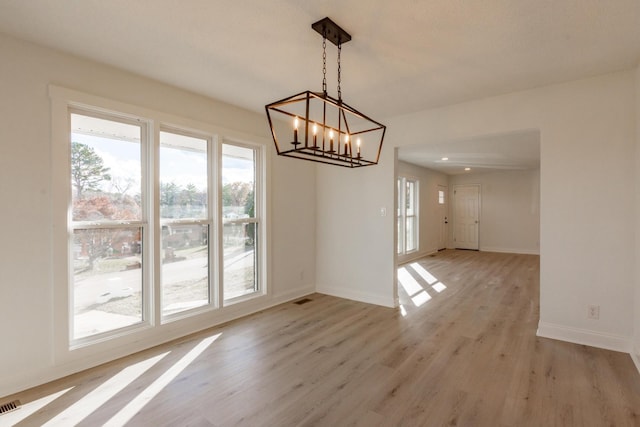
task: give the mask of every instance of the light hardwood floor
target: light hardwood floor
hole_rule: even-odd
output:
[[[416,283],[405,283],[409,292],[400,287],[401,309],[392,309],[316,294],[304,305],[288,303],[228,324],[16,395],[26,406],[0,417],[0,425],[12,419],[19,425],[76,425],[189,426],[399,426],[640,426],[640,377],[629,355],[536,337],[539,294],[539,260],[538,256],[454,251],[446,251],[404,266]]]

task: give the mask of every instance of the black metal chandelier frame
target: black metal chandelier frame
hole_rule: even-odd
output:
[[[386,126],[370,118],[342,101],[341,86],[341,52],[342,44],[351,40],[351,36],[329,18],[325,18],[311,25],[313,29],[323,36],[323,92],[305,91],[269,104],[265,106],[269,124],[277,151],[279,155],[333,165],[354,168],[374,165],[378,163],[386,130]],[[338,99],[331,96],[327,93],[326,77],[326,40],[330,41],[338,47]],[[293,120],[293,137],[288,148],[280,144],[272,115],[286,121]],[[298,136],[300,120],[302,123],[302,138]],[[361,139],[365,139],[365,144],[361,144]]]

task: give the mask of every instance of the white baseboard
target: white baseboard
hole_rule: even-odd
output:
[[[484,247],[480,247],[480,251],[489,252],[507,253],[522,254],[535,255],[539,255],[539,249],[532,249],[512,248],[492,247],[488,247],[482,246]]]
[[[436,253],[439,251],[435,250],[430,250],[428,251],[418,252],[407,255],[403,256],[405,257],[398,256],[398,265],[401,265],[413,262],[420,259]]]
[[[626,353],[631,353],[632,347],[631,338],[589,330],[548,323],[540,321],[536,335],[540,337],[549,338],[589,346]]]
[[[0,397],[8,396],[67,376],[88,369],[92,368],[116,359],[148,349],[193,333],[208,329],[227,322],[315,293],[315,285],[309,285],[273,296],[260,297],[227,307],[218,311],[210,318],[204,321],[196,316],[191,319],[186,319],[184,325],[175,327],[173,331],[164,331],[161,337],[155,335],[144,339],[132,344],[115,346],[107,351],[77,360],[54,362],[52,366],[42,368],[36,371],[20,372],[5,376],[0,384]]]
[[[284,303],[307,296],[316,292],[315,289],[315,285],[307,285],[307,286],[289,291],[278,295],[273,297],[270,302],[267,308],[275,306]]]
[[[639,373],[640,373],[640,348],[639,348],[636,346],[635,345],[631,354],[632,359]]]
[[[316,286],[316,292],[341,298],[387,307],[395,308],[395,299],[391,294],[388,298],[380,295],[357,291],[347,290],[341,288],[329,286]]]

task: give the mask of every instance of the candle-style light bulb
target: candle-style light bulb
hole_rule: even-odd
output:
[[[333,147],[333,130],[330,130],[329,132],[330,144],[330,148],[329,152],[334,152]]]
[[[298,141],[298,130],[299,120],[297,116],[296,116],[294,120],[294,143],[297,143]]]
[[[313,128],[313,147],[314,149],[317,148],[317,124],[314,123]]]
[[[357,155],[359,158],[361,154],[360,149],[361,145],[361,141],[358,137],[357,142]]]
[[[344,156],[346,156],[348,155],[349,139],[349,134],[345,134],[345,141]]]

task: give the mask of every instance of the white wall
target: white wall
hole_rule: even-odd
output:
[[[634,184],[635,130],[635,73],[627,71],[420,112],[381,121],[388,125],[388,134],[379,166],[354,171],[318,170],[318,235],[317,284],[346,296],[378,296],[386,302],[393,301],[395,289],[393,216],[380,217],[377,210],[382,206],[394,206],[394,148],[418,143],[432,144],[469,138],[480,135],[538,129],[541,135],[540,206],[541,304],[539,334],[587,344],[629,351],[632,339],[635,257],[634,233],[635,225]],[[598,304],[601,308],[599,321],[586,319],[588,304]],[[342,222],[353,232],[348,234],[333,225]],[[359,256],[350,263],[343,261],[355,253]]]
[[[401,161],[398,161],[398,165],[396,169],[398,175],[416,178],[419,180],[419,234],[418,251],[402,256],[398,255],[398,263],[402,263],[425,256],[438,251],[438,239],[440,231],[441,221],[437,214],[438,204],[438,185],[448,186],[449,177],[442,173]],[[446,198],[450,197],[447,193]]]
[[[381,167],[383,163],[374,166],[355,169],[340,168],[321,164],[317,170],[316,290],[321,293],[392,307],[395,303],[395,290],[389,286],[389,265],[395,265],[394,231],[395,227],[394,198],[395,178],[393,165],[394,161],[394,149],[387,147],[385,151],[385,158],[382,162],[390,162],[391,167]],[[381,215],[380,209],[386,209],[386,215]]]
[[[271,169],[271,190],[269,197],[271,213],[270,296],[186,321],[174,322],[134,344],[109,347],[99,354],[88,352],[86,356],[63,366],[54,357],[54,291],[52,275],[51,147],[51,112],[47,86],[51,83],[111,99],[180,116],[203,123],[218,125],[264,141],[270,138],[266,117],[191,93],[108,67],[0,35],[0,94],[0,187],[2,236],[0,250],[0,323],[4,342],[0,347],[0,397],[28,387],[185,334],[313,291],[315,271],[315,168],[313,164],[274,157],[268,145]]]
[[[489,173],[473,173],[461,175],[454,175],[450,177],[450,188],[453,193],[456,185],[471,184],[480,184],[481,192],[481,206],[479,228],[479,250],[486,251],[531,254],[539,254],[540,191],[539,193],[540,173],[538,169],[533,171],[504,171]],[[450,216],[453,220],[453,209]],[[451,201],[454,196],[452,192]]]

